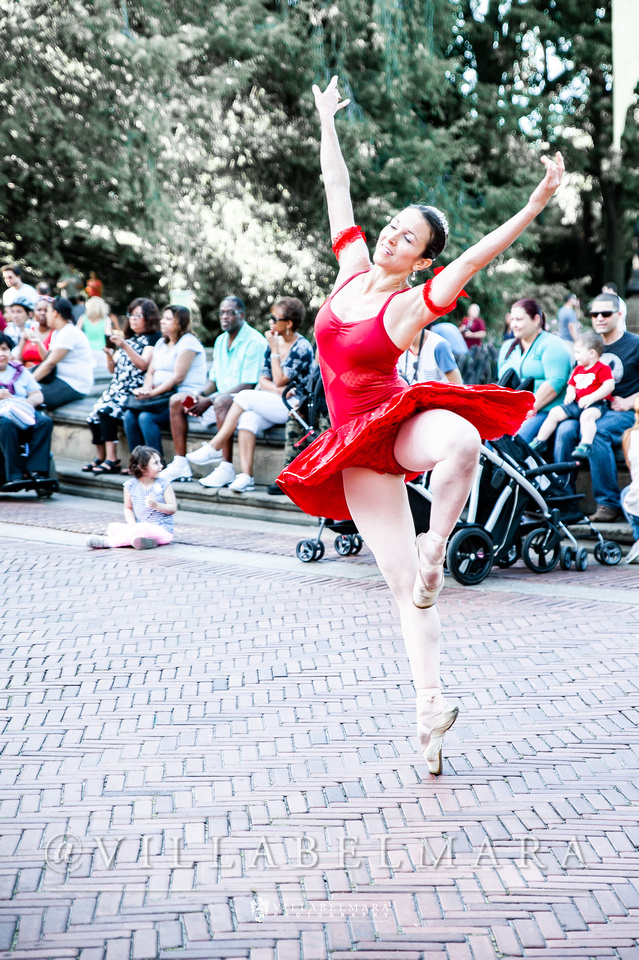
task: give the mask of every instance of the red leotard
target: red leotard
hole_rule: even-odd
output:
[[[314,325],[332,429],[321,435],[279,475],[278,483],[291,499],[307,513],[337,520],[348,519],[350,515],[344,495],[341,471],[346,467],[366,467],[379,473],[406,474],[392,454],[397,430],[414,413],[429,409],[443,408],[455,412],[475,425],[483,439],[492,439],[517,430],[530,410],[533,400],[531,393],[510,391],[496,386],[461,386],[448,383],[430,382],[407,385],[398,374],[396,364],[403,351],[391,339],[384,325],[385,312],[392,299],[405,291],[399,291],[390,296],[376,316],[352,323],[344,323],[332,310],[332,298],[344,284],[320,308]]]

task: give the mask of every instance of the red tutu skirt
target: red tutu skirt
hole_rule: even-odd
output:
[[[407,474],[394,458],[393,451],[397,432],[400,426],[415,413],[431,409],[446,409],[458,414],[475,426],[483,440],[497,439],[505,434],[514,434],[526,418],[534,402],[533,394],[523,391],[513,391],[493,385],[479,386],[463,386],[446,383],[429,382],[412,385],[375,409],[321,435],[284,470],[277,479],[277,483],[300,508],[310,515],[338,520],[351,519],[344,495],[342,469],[349,467],[363,467],[382,473],[405,475],[408,481],[418,474]]]

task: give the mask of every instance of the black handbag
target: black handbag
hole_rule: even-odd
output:
[[[155,413],[160,413],[167,409],[170,402],[170,397],[177,391],[171,391],[156,397],[140,397],[132,395],[128,396],[123,405],[123,409],[138,413],[146,412]]]

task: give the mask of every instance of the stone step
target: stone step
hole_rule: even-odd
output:
[[[285,496],[271,496],[266,491],[266,486],[257,486],[253,493],[235,494],[225,488],[217,490],[203,488],[196,480],[184,483],[176,482],[173,485],[179,505],[183,509],[198,513],[206,513],[252,519],[268,520],[272,522],[301,524],[316,528],[317,520],[305,514]],[[94,477],[82,472],[83,461],[56,456],[55,461],[60,488],[63,493],[95,499],[122,501],[122,485],[127,476],[119,475],[103,475]]]

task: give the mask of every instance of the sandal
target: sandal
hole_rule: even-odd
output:
[[[95,467],[93,471],[94,475],[113,474],[119,474],[121,471],[121,467],[120,460],[114,461],[104,460],[100,466]]]
[[[95,459],[81,468],[83,472],[91,473],[104,462],[98,458]]]

